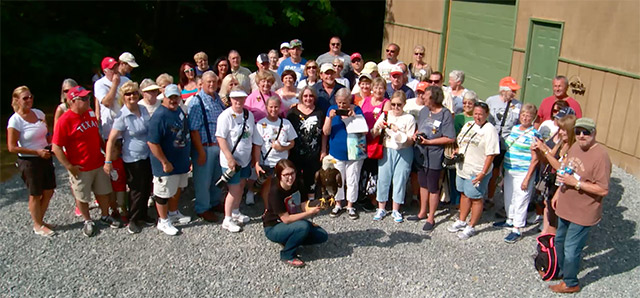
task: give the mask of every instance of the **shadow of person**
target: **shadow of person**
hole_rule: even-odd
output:
[[[366,229],[368,230],[349,231],[341,232],[329,235],[328,241],[320,246],[314,246],[314,248],[308,250],[304,247],[300,248],[300,253],[304,252],[305,260],[311,260],[333,258],[342,258],[352,255],[355,247],[369,247],[392,248],[398,244],[409,243],[419,243],[426,239],[429,240],[430,236],[422,234],[416,234],[403,231],[395,231],[388,234],[384,231],[380,229]]]
[[[628,208],[622,206],[618,206],[623,197],[625,190],[621,184],[621,180],[617,178],[611,178],[609,189],[609,193],[603,200],[603,214],[601,222],[592,228],[590,235],[582,255],[582,273],[587,272],[584,277],[580,278],[580,283],[584,286],[597,281],[604,277],[615,275],[630,271],[640,265],[640,240],[633,238],[636,232],[637,224],[631,220],[625,220],[623,214]]]

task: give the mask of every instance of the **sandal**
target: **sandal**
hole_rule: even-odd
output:
[[[294,258],[290,260],[283,260],[283,262],[284,262],[288,265],[295,268],[300,268],[305,266],[305,262],[298,258]]]
[[[33,230],[35,234],[46,237],[50,237],[55,235],[56,234],[55,231],[52,230],[45,226],[41,226],[39,229],[34,227]]]

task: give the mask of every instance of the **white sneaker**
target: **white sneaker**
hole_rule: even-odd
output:
[[[174,227],[170,220],[164,220],[160,219],[158,222],[157,227],[157,229],[163,232],[168,235],[175,236],[173,235],[177,235],[178,231],[178,229]]]
[[[544,218],[540,215],[535,214],[533,215],[527,219],[527,223],[531,225],[541,222],[543,219]]]
[[[241,231],[241,227],[238,225],[236,223],[233,219],[225,219],[222,224],[222,228],[228,230],[229,232],[236,233]]]
[[[470,226],[466,226],[459,234],[458,232],[458,237],[463,240],[465,240],[475,235],[476,233],[475,229],[474,228]]]
[[[245,202],[247,206],[254,205],[255,203],[255,199],[254,197],[255,195],[253,191],[249,190],[248,192],[247,190]]]
[[[232,220],[240,224],[245,224],[249,223],[250,219],[250,217],[241,213],[237,213],[237,214],[232,213]]]
[[[169,214],[168,216],[169,220],[174,224],[178,224],[177,223],[181,224],[185,224],[190,222],[192,217],[184,215],[179,211],[177,211],[176,214]]]
[[[447,228],[448,231],[454,233],[460,231],[462,231],[467,225],[467,223],[465,221],[457,220],[452,225]]]
[[[386,210],[378,208],[375,215],[374,214],[373,220],[375,221],[379,221],[383,219],[387,214]]]
[[[395,210],[392,211],[392,216],[394,220],[394,222],[398,223],[402,223],[404,221],[403,216],[399,211]]]

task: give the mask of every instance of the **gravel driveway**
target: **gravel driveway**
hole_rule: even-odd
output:
[[[313,220],[329,232],[329,241],[321,245],[302,248],[299,253],[307,263],[307,267],[300,269],[289,268],[279,261],[279,245],[269,242],[264,236],[260,219],[262,204],[242,208],[253,219],[241,233],[233,234],[221,229],[220,223],[210,224],[198,219],[189,224],[179,226],[183,234],[173,237],[165,235],[153,228],[145,228],[141,234],[129,235],[126,230],[101,227],[96,237],[88,238],[81,234],[81,220],[73,215],[73,201],[69,191],[66,172],[57,165],[58,186],[46,216],[47,222],[57,225],[58,236],[48,239],[33,234],[27,206],[27,193],[20,178],[15,177],[0,185],[0,296],[31,297],[55,296],[60,297],[112,296],[151,297],[181,296],[280,297],[298,296],[309,297],[380,297],[490,297],[545,297],[554,295],[546,288],[550,283],[541,281],[532,265],[537,226],[527,227],[522,240],[510,245],[501,240],[508,232],[491,227],[495,209],[484,213],[478,235],[464,242],[445,230],[454,217],[446,210],[438,211],[436,229],[430,234],[421,231],[422,223],[394,223],[389,216],[379,223],[371,220],[373,213],[360,213],[360,220],[352,221],[345,215],[332,220],[325,211]],[[637,226],[640,221],[640,188],[638,180],[614,167],[610,192],[605,201],[603,220],[592,232],[584,252],[583,268],[579,276],[583,290],[575,297],[637,297],[640,286],[640,233]],[[181,200],[181,212],[192,216],[192,189],[187,189]],[[416,208],[405,208],[405,214],[415,214]],[[92,215],[97,219],[98,211],[94,208]]]

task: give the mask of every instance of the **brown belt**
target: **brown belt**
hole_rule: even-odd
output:
[[[205,147],[218,146],[218,144],[216,143],[203,143],[202,146]]]

